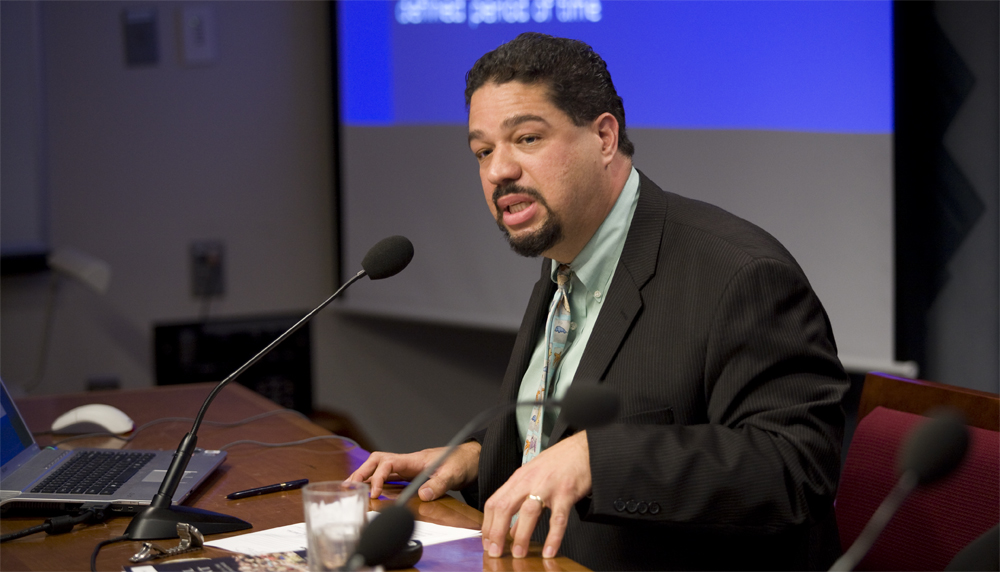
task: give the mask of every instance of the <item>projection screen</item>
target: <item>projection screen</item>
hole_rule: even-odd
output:
[[[404,275],[351,291],[342,307],[349,311],[491,329],[517,329],[540,262],[511,253],[488,212],[467,138],[463,77],[479,56],[527,30],[587,41],[606,61],[625,106],[628,131],[636,146],[634,165],[665,189],[716,204],[763,227],[782,241],[802,265],[830,315],[843,362],[850,369],[911,373],[907,365],[893,362],[892,10],[890,1],[834,2],[647,2],[580,0],[402,0],[391,2],[337,2],[343,268],[353,274],[368,248],[382,237],[400,233],[414,241],[416,256]]]

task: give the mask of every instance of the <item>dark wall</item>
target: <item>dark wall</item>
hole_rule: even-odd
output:
[[[950,1],[946,2],[896,2],[895,7],[896,196],[897,318],[896,359],[917,361],[921,367],[921,377],[998,393],[1000,331],[998,313],[1000,270],[998,263],[998,120],[998,25],[1000,2]]]

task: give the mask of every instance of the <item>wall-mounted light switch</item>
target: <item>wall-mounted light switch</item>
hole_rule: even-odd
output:
[[[215,12],[213,6],[187,6],[180,9],[180,20],[182,56],[185,63],[189,65],[209,65],[217,60],[217,34]]]

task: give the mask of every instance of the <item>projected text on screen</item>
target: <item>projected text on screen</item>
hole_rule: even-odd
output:
[[[463,0],[401,0],[396,4],[395,13],[396,21],[400,24],[459,24],[468,23],[472,28],[482,24],[514,23],[578,22],[599,22],[601,18],[601,0],[471,0],[468,4]]]
[[[626,103],[628,126],[641,128],[744,129],[844,133],[888,133],[892,131],[892,101],[891,2],[711,2],[604,2],[593,0],[399,0],[395,2],[338,2],[338,23],[342,120],[348,125],[363,126],[465,123],[464,75],[479,56],[526,30],[579,39],[591,45],[607,62],[617,88]]]

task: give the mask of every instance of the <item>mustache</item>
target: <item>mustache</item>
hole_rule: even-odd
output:
[[[492,195],[492,200],[497,211],[499,212],[498,200],[504,196],[512,194],[522,194],[530,197],[547,208],[547,204],[545,200],[536,189],[519,185],[515,183],[506,183],[508,184],[497,185]]]

